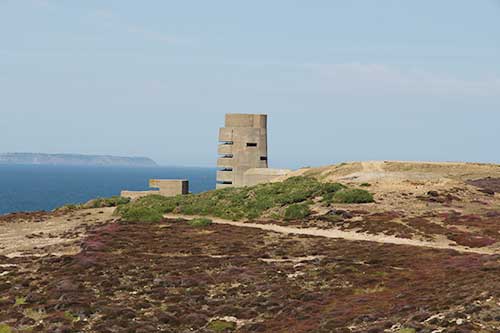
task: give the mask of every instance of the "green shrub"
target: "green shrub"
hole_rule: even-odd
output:
[[[59,212],[63,212],[64,213],[73,211],[78,210],[83,208],[84,207],[80,204],[68,204],[64,205],[55,209],[55,211]]]
[[[173,197],[165,197],[157,195],[152,195],[142,198],[123,206],[119,206],[117,213],[122,215],[131,207],[153,207],[164,214],[174,212],[189,215],[206,215],[235,220],[239,220],[244,218],[253,219],[260,217],[264,212],[272,208],[278,208],[305,201],[337,189],[338,185],[332,187],[322,183],[313,178],[305,177],[293,177],[282,182],[265,184],[249,187],[220,189],[197,194],[193,194]]]
[[[26,298],[22,296],[18,297],[16,297],[14,306],[21,306],[26,304]]]
[[[360,186],[363,187],[370,187],[371,185],[372,184],[368,183],[364,182],[366,183],[361,183]]]
[[[334,193],[341,190],[346,188],[346,186],[342,184],[338,183],[326,183],[322,184],[322,190],[326,193]]]
[[[131,222],[160,222],[163,218],[163,214],[158,208],[131,206],[121,212],[121,216],[123,220]]]
[[[9,325],[5,324],[0,324],[0,333],[12,333],[12,329]]]
[[[282,182],[268,183],[249,187],[229,188],[214,190],[197,194],[181,195],[173,197],[165,197],[158,195],[150,195],[124,205],[119,205],[115,213],[129,220],[132,216],[135,220],[138,208],[148,208],[157,214],[174,213],[190,215],[197,215],[218,217],[231,220],[254,219],[261,217],[264,213],[270,210],[280,211],[292,205],[306,203],[317,197],[323,197],[324,202],[332,202],[334,195],[346,189],[344,185],[336,183],[323,183],[312,177],[292,177]],[[147,212],[147,210],[139,209],[140,214]],[[291,212],[298,208],[291,208]]]
[[[75,315],[69,311],[65,311],[64,314],[64,318],[69,321],[72,322],[76,322],[80,321],[80,317]]]
[[[416,331],[415,329],[411,328],[402,328],[397,332],[400,333],[415,333]]]
[[[84,204],[67,204],[56,209],[56,211],[65,212],[83,209],[94,208],[116,207],[124,205],[129,203],[131,199],[118,196],[114,196],[109,198],[99,198],[93,199]]]
[[[341,190],[346,189],[346,186],[339,183],[325,183],[322,185],[323,189],[323,202],[331,202],[335,193]]]
[[[332,202],[339,203],[348,203],[346,204],[355,203],[369,203],[374,201],[373,196],[370,192],[360,189],[344,189],[339,191],[334,194],[332,198]]]
[[[188,223],[190,226],[197,227],[202,227],[211,225],[213,223],[211,219],[205,218],[194,218],[196,219],[189,220]]]
[[[230,332],[235,330],[236,329],[236,325],[234,322],[230,322],[222,320],[213,320],[208,324],[208,328],[211,330],[215,332]]]
[[[106,198],[100,198],[94,199],[90,201],[86,204],[85,205],[86,208],[97,208],[112,207],[116,207],[122,205],[124,205],[130,202],[130,199],[119,196],[112,196],[114,197]]]
[[[286,208],[284,215],[285,220],[296,220],[305,218],[311,214],[311,212],[307,204],[293,204]]]

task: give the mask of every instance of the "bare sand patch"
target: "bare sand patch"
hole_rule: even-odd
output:
[[[81,249],[75,243],[85,235],[86,228],[96,224],[100,224],[114,220],[113,214],[114,208],[98,208],[73,211],[62,215],[58,214],[38,222],[23,220],[15,221],[0,221],[0,256],[15,257],[28,255],[32,256],[53,254],[51,255],[61,255],[78,253]]]

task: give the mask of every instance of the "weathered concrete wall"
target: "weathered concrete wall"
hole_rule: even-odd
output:
[[[179,195],[184,195],[189,193],[189,184],[188,180],[161,179],[152,179],[148,181],[151,188],[155,188],[158,190],[142,191],[129,191],[125,190],[121,192],[121,196],[135,200],[142,197],[149,195],[155,194],[165,196],[167,197]]]
[[[247,170],[244,174],[244,181],[243,186],[251,186],[259,184],[266,183],[270,182],[282,176],[285,176],[292,171],[288,169],[280,169],[258,168],[253,168]]]
[[[188,180],[158,179],[152,179],[148,182],[150,187],[159,189],[160,195],[167,196],[172,196],[188,194],[189,192],[189,185]]]
[[[259,114],[227,114],[225,118],[225,127],[220,129],[219,134],[219,143],[218,153],[221,155],[217,162],[217,166],[221,169],[217,174],[217,188],[222,188],[230,186],[244,186],[245,182],[245,172],[250,169],[255,168],[268,168],[267,133],[267,115]]]

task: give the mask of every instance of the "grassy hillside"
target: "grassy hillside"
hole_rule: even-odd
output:
[[[164,197],[157,195],[148,196],[119,207],[117,211],[125,220],[134,221],[157,221],[161,219],[163,214],[172,212],[191,215],[206,215],[235,220],[244,219],[255,219],[267,214],[276,218],[296,219],[307,217],[310,213],[309,207],[315,201],[320,201],[326,205],[332,202],[345,203],[358,203],[373,202],[373,197],[368,191],[360,189],[351,189],[339,183],[323,183],[311,177],[293,177],[282,182],[265,184],[249,187],[220,189],[197,194],[172,197]]]

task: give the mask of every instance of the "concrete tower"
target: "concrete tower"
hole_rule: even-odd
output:
[[[217,188],[248,185],[245,179],[245,172],[250,169],[259,168],[268,168],[267,141],[267,115],[259,114],[226,114],[225,119],[225,127],[220,129],[218,153],[220,156],[217,162],[217,166],[219,170],[217,173]]]

